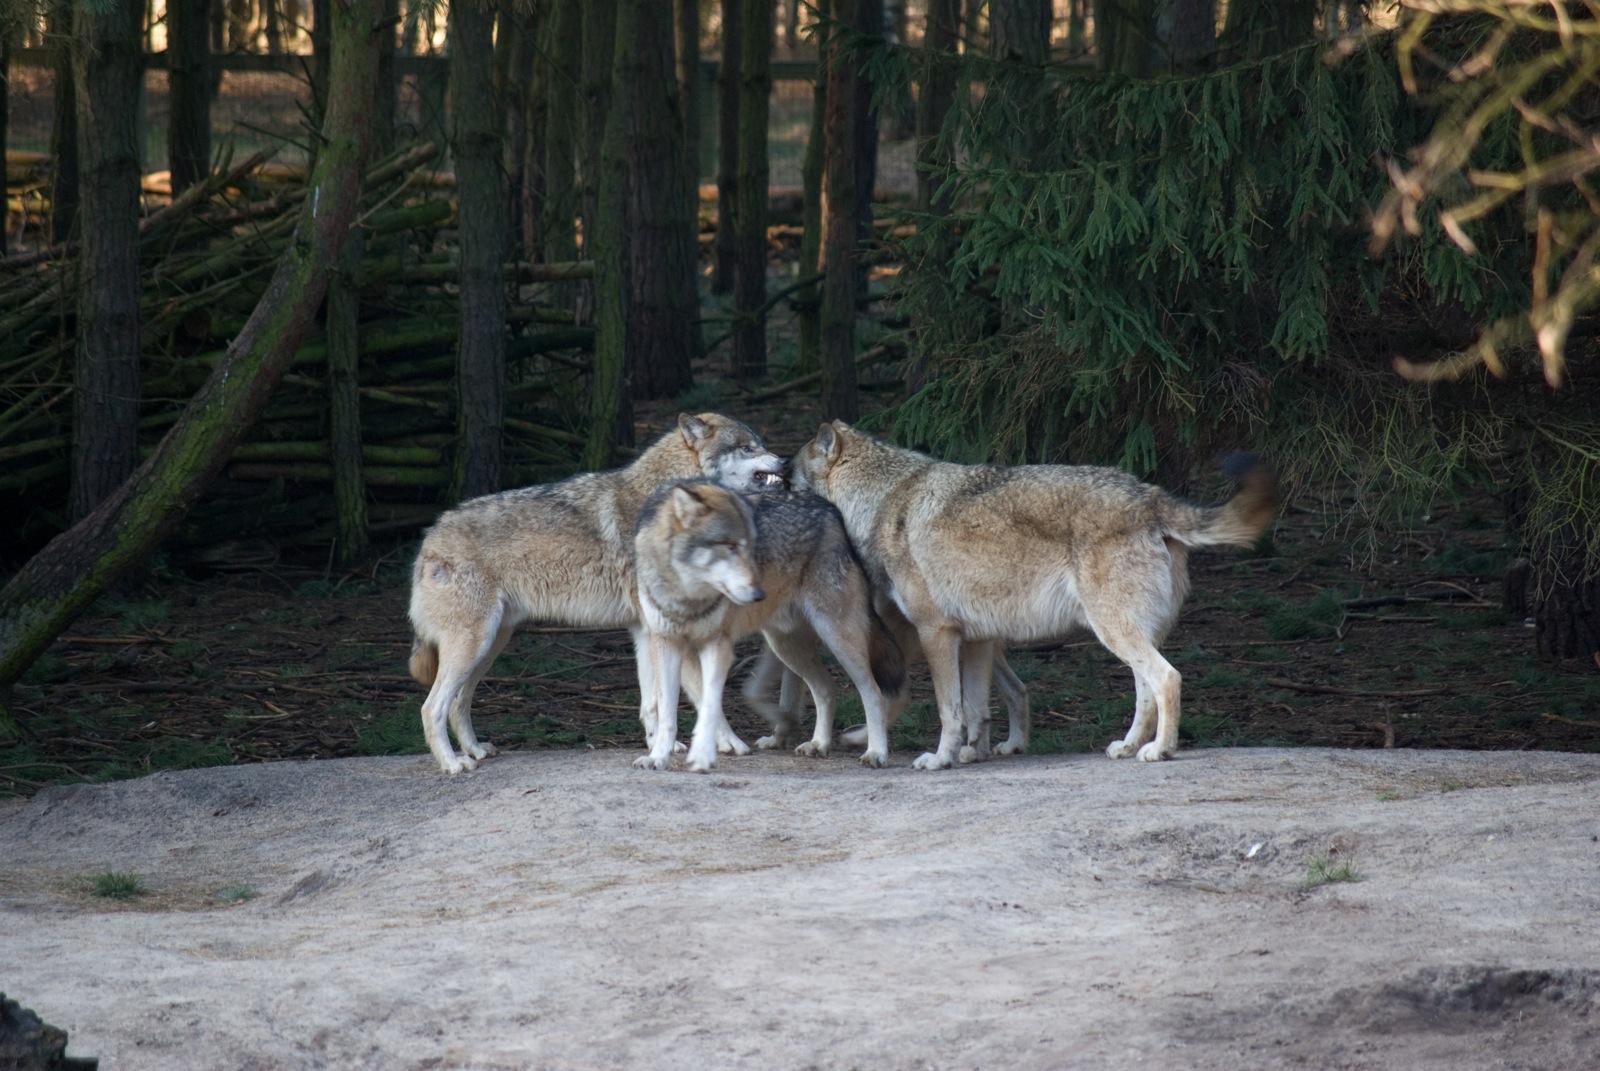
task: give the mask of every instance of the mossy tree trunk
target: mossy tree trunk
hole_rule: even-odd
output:
[[[857,208],[861,138],[857,128],[867,121],[859,76],[851,60],[841,33],[830,35],[828,50],[825,123],[826,137],[824,191],[826,206],[822,255],[824,275],[820,313],[820,343],[821,399],[824,418],[856,420],[859,406],[854,355],[859,228]],[[844,30],[868,31],[861,18],[874,6],[870,0],[833,0],[833,18]]]
[[[493,91],[495,15],[487,0],[458,0],[449,7],[448,22],[452,145],[459,198],[460,282],[460,326],[457,355],[456,398],[456,436],[451,491],[458,500],[500,490],[505,375],[504,206],[501,161],[501,121]]]
[[[137,463],[137,431],[140,396],[140,333],[138,239],[139,157],[138,122],[139,87],[143,76],[141,41],[142,5],[136,0],[115,0],[104,8],[76,5],[73,44],[82,246],[78,266],[77,318],[73,373],[74,412],[70,504],[73,520],[85,517],[126,479]]]
[[[211,57],[209,43],[209,7],[221,0],[174,0],[167,9],[169,98],[170,102],[168,152],[172,192],[175,196],[209,174],[210,152]]]
[[[326,324],[330,427],[329,442],[336,516],[334,549],[338,564],[349,566],[365,555],[368,547],[368,520],[362,450],[362,437],[359,388],[360,330],[359,322],[360,268],[363,239],[359,228],[353,228],[328,289],[326,309]]]
[[[741,46],[741,94],[739,114],[737,211],[734,217],[737,253],[735,292],[734,377],[749,381],[766,373],[766,285],[767,247],[766,234],[769,175],[768,148],[769,104],[771,89],[772,0],[745,0]]]
[[[585,212],[585,248],[594,261],[595,337],[592,364],[589,422],[583,455],[583,466],[594,471],[612,466],[617,444],[631,444],[632,415],[628,379],[629,261],[626,244],[629,185],[628,141],[633,123],[631,112],[635,94],[629,80],[637,75],[637,63],[628,53],[634,46],[637,6],[654,0],[620,0],[616,14],[613,60],[613,105],[607,109],[595,180],[595,199]],[[585,63],[589,63],[589,38],[585,38]]]
[[[52,63],[54,82],[50,153],[53,165],[51,176],[51,242],[64,243],[71,237],[76,220],[79,186],[78,143],[76,128],[77,112],[71,43],[73,32],[73,0],[55,0],[48,9],[48,37],[53,53]]]
[[[803,202],[802,207],[802,236],[797,271],[801,279],[815,275],[820,265],[823,225],[822,197],[826,133],[825,118],[827,94],[826,51],[820,56],[813,88],[810,129],[802,167]],[[797,291],[794,300],[798,320],[797,373],[810,373],[818,368],[820,342],[819,287],[812,285]],[[815,0],[818,16],[825,21],[831,16],[831,0]]]
[[[714,294],[729,294],[734,287],[738,256],[738,235],[734,221],[738,211],[738,161],[742,31],[744,8],[748,0],[721,0],[722,18],[717,90],[718,130],[717,184],[718,202],[711,289]]]
[[[299,225],[255,309],[217,366],[151,455],[107,500],[40,550],[0,591],[0,705],[6,692],[58,634],[116,580],[143,560],[182,519],[244,438],[286,369],[323,299],[331,268],[338,260],[356,210],[371,129],[377,61],[377,0],[338,0],[333,9],[330,106],[323,128],[322,144]]]
[[[630,303],[627,318],[627,343],[633,399],[669,398],[692,385],[693,323],[699,313],[693,279],[697,261],[696,226],[683,195],[686,168],[674,57],[673,11],[667,0],[644,0],[618,8],[618,71],[614,78],[613,109],[619,108],[624,88],[633,96],[622,111],[627,118],[628,186],[625,239],[627,248]],[[633,22],[624,27],[624,14]]]

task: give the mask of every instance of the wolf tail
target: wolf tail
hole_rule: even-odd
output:
[[[882,693],[892,702],[901,695],[905,686],[905,666],[903,654],[893,635],[876,612],[869,608],[870,622],[868,645],[869,664],[874,679]]]
[[[1197,506],[1169,496],[1162,505],[1161,516],[1163,530],[1167,536],[1189,546],[1225,545],[1248,546],[1255,542],[1273,521],[1278,505],[1277,478],[1261,459],[1254,454],[1238,453],[1224,459],[1222,470],[1235,481],[1237,488],[1233,496],[1220,506]]]
[[[437,645],[418,636],[414,638],[409,663],[410,674],[417,682],[425,687],[431,687],[437,675],[439,651]]]

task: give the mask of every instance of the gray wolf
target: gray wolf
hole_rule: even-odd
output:
[[[1252,544],[1276,514],[1276,479],[1257,458],[1240,455],[1228,467],[1239,489],[1223,506],[1195,506],[1116,469],[1084,466],[970,466],[943,462],[884,443],[839,421],[824,425],[790,462],[791,483],[833,501],[878,586],[914,625],[931,670],[941,719],[940,745],[913,764],[930,770],[979,757],[988,735],[988,690],[997,642],[1049,639],[1084,625],[1135,675],[1135,718],[1126,736],[1108,746],[1107,755],[1157,761],[1176,753],[1182,677],[1159,652],[1188,592],[1187,552],[1195,546]],[[956,754],[964,728],[970,743]]]
[[[473,692],[520,623],[531,620],[594,628],[628,628],[635,631],[636,655],[641,658],[631,562],[633,535],[641,507],[659,485],[690,476],[710,476],[735,486],[755,488],[782,477],[783,463],[748,426],[724,415],[678,416],[678,425],[621,470],[578,475],[563,481],[475,498],[442,515],[426,534],[414,564],[409,615],[416,634],[409,666],[414,679],[431,689],[422,707],[422,724],[431,752],[447,774],[470,768],[495,750],[475,736],[470,713]],[[654,702],[641,697],[641,716],[648,734],[654,727]],[[459,758],[451,748],[446,721],[463,751]]]
[[[817,496],[778,491],[743,495],[711,481],[684,481],[662,489],[642,509],[634,547],[639,614],[649,647],[649,670],[641,658],[640,692],[655,690],[660,714],[649,753],[637,759],[636,766],[659,770],[668,767],[676,740],[676,702],[685,663],[699,667],[698,717],[686,758],[687,769],[704,773],[716,762],[716,728],[723,722],[722,699],[736,641],[759,630],[778,658],[809,685],[818,714],[813,740],[801,753],[826,755],[832,739],[833,695],[817,640],[833,654],[862,695],[867,725],[867,747],[860,761],[873,768],[888,765],[888,746],[885,713],[890,699],[904,687],[904,666],[894,638],[873,610],[870,585],[837,511]]]

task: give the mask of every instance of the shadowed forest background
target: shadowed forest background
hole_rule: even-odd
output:
[[[1283,473],[1289,504],[1274,536],[1250,555],[1198,555],[1192,599],[1168,648],[1187,681],[1184,743],[1579,749],[1600,747],[1600,424],[1596,383],[1600,18],[1585,5],[1483,0],[1054,0],[536,0],[532,2],[5,0],[2,20],[6,207],[0,270],[0,747],[0,794],[181,765],[422,750],[404,604],[415,539],[441,510],[466,497],[622,463],[686,409],[739,415],[787,454],[833,416],[954,461],[1111,463],[1198,499],[1222,495],[1215,455],[1247,446]],[[478,694],[477,721],[502,746],[634,744],[637,696],[627,635],[550,628],[517,639]],[[1033,692],[1038,751],[1102,748],[1128,716],[1125,671],[1089,638],[1020,648],[1012,662]],[[921,747],[937,726],[925,694],[894,743]]]

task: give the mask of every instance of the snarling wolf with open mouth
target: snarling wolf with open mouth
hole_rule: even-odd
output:
[[[724,687],[732,663],[734,642],[759,630],[776,656],[808,684],[817,710],[815,733],[802,753],[826,755],[832,739],[833,693],[817,640],[831,652],[862,695],[867,727],[863,764],[880,768],[889,762],[885,709],[905,684],[901,654],[890,632],[873,610],[870,585],[835,509],[817,496],[779,491],[743,495],[710,481],[688,481],[662,489],[643,507],[634,545],[639,617],[648,641],[649,659],[640,659],[640,692],[655,690],[659,715],[650,750],[635,765],[660,770],[669,766],[676,739],[676,707],[684,663],[699,665],[698,717],[686,758],[687,769],[704,773],[715,763]]]
[[[1159,650],[1188,592],[1187,552],[1195,546],[1252,544],[1271,523],[1276,511],[1276,479],[1257,458],[1239,454],[1227,466],[1239,489],[1225,505],[1196,506],[1114,469],[1084,466],[1032,465],[1011,467],[946,463],[881,442],[839,421],[827,424],[791,459],[791,484],[816,492],[838,506],[850,536],[877,584],[916,628],[933,677],[941,721],[940,745],[913,764],[927,770],[981,757],[988,740],[988,691],[996,642],[1052,639],[1084,625],[1135,674],[1136,710],[1128,734],[1108,747],[1108,755],[1154,761],[1171,757],[1177,749],[1181,677]],[[970,741],[958,754],[964,728]]]
[[[745,424],[717,413],[678,416],[678,425],[624,468],[476,498],[442,515],[425,536],[414,565],[409,616],[416,633],[410,662],[411,676],[430,689],[420,715],[428,745],[443,771],[453,774],[494,753],[493,746],[476,738],[470,714],[473,692],[520,623],[531,620],[591,628],[627,628],[635,632],[636,654],[642,659],[631,559],[633,538],[641,508],[654,490],[672,480],[703,476],[753,490],[781,480],[783,461]],[[641,697],[641,715],[648,736],[654,731],[654,695]],[[731,749],[748,750],[724,725],[715,727]],[[460,757],[451,749],[447,722],[462,750]]]

